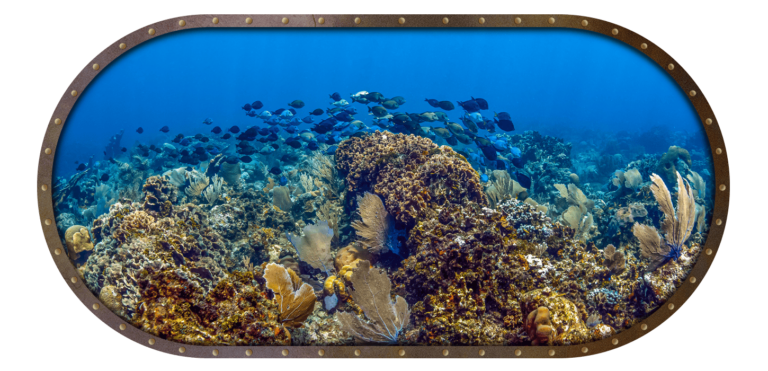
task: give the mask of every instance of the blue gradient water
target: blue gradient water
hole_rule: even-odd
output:
[[[288,108],[287,103],[299,98],[307,104],[297,115],[304,118],[312,109],[329,107],[331,93],[338,92],[349,101],[349,94],[364,90],[405,97],[408,102],[395,111],[417,113],[434,110],[423,99],[468,100],[471,96],[486,98],[491,110],[482,112],[487,118],[494,111],[511,113],[518,134],[529,129],[566,138],[588,131],[643,131],[659,125],[672,131],[700,132],[700,151],[709,152],[700,122],[688,99],[663,69],[637,50],[610,38],[585,31],[553,29],[417,29],[413,30],[395,29],[285,29],[210,29],[182,31],[159,37],[129,51],[101,71],[98,77],[84,90],[67,121],[56,153],[55,176],[69,176],[75,172],[75,161],[103,160],[102,152],[109,138],[124,128],[123,146],[130,148],[135,142],[160,145],[179,135],[209,134],[212,126],[266,127],[262,120],[245,116],[242,105],[259,99],[266,110]],[[359,113],[355,116],[367,124],[372,121],[364,104],[352,103]],[[457,123],[462,112],[458,105],[448,116]],[[167,135],[158,130],[166,124],[171,129]],[[201,123],[209,116],[215,123],[209,126]],[[140,126],[146,131],[140,135],[134,131]]]

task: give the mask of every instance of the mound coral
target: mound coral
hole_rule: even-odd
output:
[[[65,240],[67,249],[70,259],[77,260],[80,252],[93,250],[94,246],[88,231],[84,226],[75,225],[67,228],[65,235]]]
[[[550,344],[552,341],[554,336],[549,311],[546,307],[540,307],[528,314],[525,325],[528,335],[532,340],[532,345]]]
[[[686,149],[675,146],[670,146],[667,152],[660,158],[656,169],[656,173],[667,182],[674,183],[675,181],[675,174],[679,172],[685,173],[685,169],[678,169],[678,160],[682,161],[682,164],[690,167],[692,163],[690,154]]]

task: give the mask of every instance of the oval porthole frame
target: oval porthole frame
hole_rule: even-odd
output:
[[[40,153],[37,180],[37,197],[41,223],[49,251],[62,276],[75,294],[94,315],[117,332],[140,344],[165,353],[197,358],[325,358],[329,357],[400,358],[571,358],[601,353],[628,344],[656,328],[683,305],[703,279],[718,251],[727,219],[730,189],[727,155],[721,130],[707,99],[682,66],[655,44],[632,31],[615,24],[598,19],[574,15],[348,15],[216,15],[208,14],[172,18],[142,27],[114,42],[87,64],[70,85],[59,102],[49,122]],[[599,341],[569,346],[276,346],[202,346],[179,343],[158,338],[131,325],[106,308],[78,277],[76,270],[65,253],[55,223],[51,185],[56,146],[68,116],[81,94],[95,77],[114,60],[145,41],[181,30],[218,27],[293,28],[363,27],[368,28],[485,28],[565,28],[591,31],[621,41],[647,56],[667,72],[688,97],[699,117],[710,146],[715,182],[714,206],[708,236],[699,258],[684,282],[666,302],[641,322],[617,334]]]

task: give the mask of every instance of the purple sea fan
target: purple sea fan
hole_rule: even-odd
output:
[[[677,173],[678,188],[677,211],[673,207],[671,195],[662,178],[655,174],[651,175],[652,184],[651,189],[659,205],[659,209],[665,214],[665,218],[661,225],[661,230],[664,234],[663,239],[654,227],[637,223],[633,227],[633,232],[640,242],[642,256],[652,261],[648,270],[652,271],[671,260],[677,260],[681,255],[684,243],[690,235],[695,224],[696,214],[695,210],[696,204],[691,186]]]
[[[410,317],[410,311],[404,298],[396,295],[394,303],[390,298],[391,282],[385,272],[379,269],[371,269],[368,261],[363,260],[354,270],[350,280],[352,284],[350,295],[354,301],[363,311],[369,321],[365,321],[353,313],[347,312],[337,312],[337,319],[341,324],[343,330],[351,334],[358,339],[366,342],[395,343],[401,331],[408,325]]]

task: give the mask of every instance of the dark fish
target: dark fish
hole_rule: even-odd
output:
[[[499,120],[496,118],[494,118],[494,121],[498,126],[501,130],[508,131],[514,131],[515,129],[513,122],[510,120]]]
[[[232,127],[228,129],[228,131],[234,134],[236,134],[240,132],[240,130],[238,126],[232,126]]]
[[[386,100],[388,101],[381,102],[381,104],[384,108],[391,109],[396,109],[399,107],[399,103],[393,100]]]
[[[278,175],[282,173],[282,172],[278,167],[274,167],[269,170],[271,174]]]
[[[521,157],[519,158],[515,158],[511,160],[512,163],[515,167],[520,168],[524,168],[525,165],[527,161]]]
[[[285,127],[285,131],[291,134],[293,134],[299,129],[295,126],[290,126],[286,128]]]
[[[194,152],[197,154],[205,154],[206,152],[205,148],[201,147],[197,147]]]
[[[377,117],[381,117],[386,116],[388,112],[387,111],[384,107],[380,106],[377,106],[373,107],[368,107],[368,112],[372,114],[373,116]]]
[[[168,127],[169,126],[163,126],[160,130],[161,132],[168,133],[170,131]]]
[[[286,141],[286,144],[295,149],[297,149],[301,147],[302,146],[301,142],[297,140],[292,140],[294,141]]]
[[[480,107],[478,103],[473,99],[468,101],[462,102],[459,101],[458,104],[465,110],[471,113],[476,112],[480,110]]]
[[[324,134],[332,130],[333,128],[338,122],[335,118],[331,117],[331,118],[326,119],[315,125],[311,130],[316,132],[320,134]]]
[[[266,139],[269,141],[273,142],[278,140],[278,136],[274,133],[271,133]]]
[[[327,114],[332,115],[338,112],[339,112],[343,111],[343,107],[332,107],[334,108],[330,108],[325,111]]]
[[[489,140],[485,138],[481,137],[477,136],[479,137],[475,137],[475,142],[479,147],[482,146],[491,146],[492,144],[493,143]]]
[[[507,168],[506,163],[502,160],[497,160],[496,163],[496,168],[499,170],[506,170]]]
[[[435,107],[435,108],[439,107],[439,101],[435,99],[425,99],[425,100],[431,107]]]
[[[487,159],[493,161],[497,160],[497,153],[496,149],[492,146],[481,146],[480,148]]]
[[[323,114],[324,111],[322,109],[318,108],[309,113],[312,115],[318,116]]]
[[[298,112],[295,109],[291,108],[289,108],[288,111],[292,113],[294,115]]]
[[[285,176],[281,176],[279,182],[280,185],[283,186],[287,185],[288,181],[288,180]]]
[[[247,103],[241,108],[247,112],[252,110],[252,106],[249,104]]]
[[[222,132],[222,129],[218,126],[215,127],[210,131],[213,132],[214,134],[218,134]]]
[[[136,131],[137,133],[142,134],[144,131],[142,127],[139,127]]]
[[[518,183],[523,187],[528,189],[529,188],[530,188],[532,183],[530,177],[522,173],[516,171],[512,173],[517,179]]]
[[[350,122],[354,120],[354,116],[353,118],[348,112],[344,111],[341,112],[336,115],[332,117],[340,121],[346,122]]]
[[[372,102],[377,102],[377,103],[385,100],[384,96],[382,93],[376,92],[369,92],[366,96],[367,99]]]
[[[338,101],[342,99],[341,95],[337,92],[335,92],[332,94],[328,96],[335,101]]]
[[[227,133],[221,137],[223,138],[221,139],[225,139],[225,140],[230,138],[232,137],[231,134]]]
[[[317,142],[315,141],[310,141],[307,145],[307,149],[311,150],[313,151],[318,149],[319,148]]]
[[[272,143],[270,146],[275,149],[278,149],[280,145],[276,143]]]
[[[178,143],[184,146],[188,146],[190,143],[189,139],[185,138],[183,139]]]
[[[390,99],[398,103],[398,105],[402,105],[406,103],[406,101],[404,97],[400,96],[396,96]]]
[[[195,139],[200,140],[203,136],[202,134],[198,133],[199,134],[195,134],[194,137]],[[150,146],[153,147],[155,146]]]
[[[100,178],[101,181],[104,182],[108,181],[109,179],[109,175],[105,173],[106,174],[103,174]]]
[[[488,110],[489,106],[487,101],[485,99],[481,98],[477,98],[471,97],[478,105],[481,110]]]
[[[264,128],[262,128],[258,130],[257,133],[262,136],[267,136],[271,132],[270,129]],[[273,127],[274,129],[274,126]]]
[[[255,110],[250,111],[246,112],[246,116],[252,117],[256,117],[257,114]]]
[[[184,137],[184,135],[182,134],[178,134],[172,141],[172,142],[177,143],[179,143]]]
[[[451,137],[445,138],[448,143],[453,146],[458,144],[458,141],[456,137],[452,136]]]
[[[209,125],[213,123],[212,119],[208,118],[206,118],[203,122],[203,124]]]
[[[207,137],[202,137],[200,140],[201,142],[206,143],[210,141],[211,140]]]
[[[78,171],[82,171],[86,169],[86,165],[83,163],[82,163],[75,169]]]
[[[338,146],[330,146],[325,152],[326,155],[334,155],[336,150],[338,149]]]
[[[295,100],[290,103],[288,103],[288,105],[297,109],[303,108],[305,105],[306,104],[302,101],[300,100]]]
[[[454,109],[456,107],[449,101],[440,101],[438,104],[438,106],[434,106],[433,104],[433,107],[438,107],[444,110],[449,111]]]
[[[123,152],[127,152],[127,148],[124,147],[120,150]]]
[[[234,156],[227,156],[225,160],[225,162],[229,163],[230,164],[237,164],[239,161],[238,157]]]
[[[464,144],[470,144],[472,141],[472,139],[468,136],[464,134],[455,134],[456,139],[460,142]]]
[[[114,164],[118,164],[118,162],[112,158],[109,158],[110,163]]]
[[[311,116],[307,116],[301,119],[304,123],[313,123],[314,120],[313,119]]]
[[[256,101],[251,104],[251,108],[256,110],[260,109],[264,106],[262,102],[260,101]]]
[[[241,161],[245,163],[250,163],[252,162],[252,158],[249,156],[244,156],[240,158]]]

